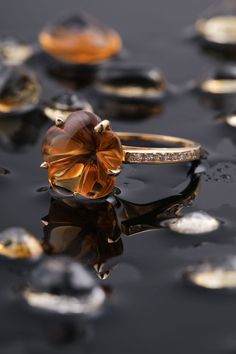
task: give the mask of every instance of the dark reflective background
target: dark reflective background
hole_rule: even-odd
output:
[[[95,320],[84,323],[79,319],[59,318],[54,315],[36,313],[25,307],[18,298],[17,294],[32,264],[25,262],[12,263],[2,258],[0,270],[1,285],[0,290],[0,339],[1,353],[35,354],[68,353],[153,353],[234,353],[236,349],[236,309],[235,294],[231,295],[214,292],[202,292],[186,287],[179,275],[186,266],[209,257],[236,253],[236,224],[235,220],[236,200],[235,196],[236,166],[235,130],[215,120],[218,112],[213,106],[193,93],[178,89],[176,94],[167,99],[159,115],[135,120],[116,119],[112,122],[114,130],[155,132],[185,137],[199,141],[209,151],[209,159],[204,164],[207,170],[201,177],[199,193],[189,210],[204,210],[219,218],[223,223],[220,229],[210,234],[197,236],[175,234],[165,229],[144,232],[132,237],[122,237],[122,242],[112,255],[112,271],[108,279],[100,282],[111,292],[108,306],[103,315]],[[83,10],[90,12],[119,31],[124,39],[125,48],[124,55],[133,60],[145,61],[161,68],[169,82],[183,89],[187,83],[196,80],[220,63],[215,58],[200,50],[196,43],[186,40],[186,31],[198,15],[211,2],[181,0],[177,2],[169,1],[90,1],[46,1],[34,2],[9,0],[0,4],[0,35],[8,35],[29,41],[35,41],[39,31],[48,20],[62,14]],[[10,116],[0,121],[0,170],[7,169],[10,173],[0,173],[0,230],[12,226],[23,226],[35,234],[41,241],[46,242],[41,218],[48,214],[51,198],[48,192],[41,188],[47,186],[46,172],[39,168],[41,160],[40,147],[43,134],[51,122],[45,120],[36,110],[25,117]],[[177,195],[183,191],[188,183],[187,176],[189,166],[125,166],[117,184],[121,191],[119,198],[135,203],[148,203]],[[44,56],[38,56],[29,64],[39,72],[43,88],[43,97],[53,96],[71,83],[46,74]],[[84,86],[77,81],[72,87]],[[90,97],[90,91],[83,89],[85,94]]]

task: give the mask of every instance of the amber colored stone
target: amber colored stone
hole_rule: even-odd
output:
[[[79,15],[81,16],[75,16],[48,26],[39,34],[39,42],[44,50],[51,55],[61,60],[77,64],[95,64],[113,56],[119,52],[122,46],[122,42],[119,34],[112,29],[106,27],[98,23],[91,17]]]
[[[79,111],[71,114],[67,119],[62,127],[52,126],[46,134],[42,149],[43,156],[48,168],[48,177],[52,187],[59,186],[88,198],[96,199],[104,197],[111,193],[115,184],[115,178],[112,174],[112,171],[119,169],[122,161],[123,155],[122,147],[118,136],[110,130],[105,130],[100,133],[95,132],[94,127],[100,122],[100,118],[91,112]]]
[[[32,258],[41,256],[43,251],[41,246],[37,239],[25,229],[18,227],[13,227],[7,229],[0,233],[0,255],[11,258]]]

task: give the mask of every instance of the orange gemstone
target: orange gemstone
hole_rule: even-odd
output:
[[[123,155],[122,146],[119,138],[115,133],[110,130],[105,130],[99,134],[93,128],[101,121],[99,117],[90,112],[80,111],[70,114],[62,127],[52,126],[46,134],[42,149],[44,161],[47,162],[49,180],[52,187],[59,186],[88,198],[95,199],[104,197],[111,193],[115,184],[115,179],[111,172],[119,169],[122,162]]]
[[[39,36],[39,41],[43,49],[48,53],[56,58],[76,64],[94,64],[105,60],[118,53],[122,46],[121,38],[117,32],[98,23],[93,19],[87,16],[76,16],[46,27]]]

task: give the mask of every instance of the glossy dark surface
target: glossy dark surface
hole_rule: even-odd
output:
[[[236,204],[235,192],[236,174],[236,147],[235,130],[216,120],[218,106],[186,89],[222,62],[202,51],[195,42],[186,39],[189,27],[198,15],[210,3],[202,0],[158,1],[117,1],[67,0],[33,2],[9,0],[0,4],[0,35],[17,36],[27,41],[35,41],[38,33],[46,22],[62,14],[85,10],[119,31],[123,37],[126,50],[123,55],[131,59],[150,63],[161,68],[169,82],[174,84],[173,94],[164,102],[160,115],[129,120],[116,118],[112,122],[113,130],[148,132],[180,136],[199,141],[209,153],[208,161],[203,162],[207,172],[202,173],[199,193],[187,211],[203,210],[222,220],[222,228],[210,234],[195,236],[175,234],[165,229],[154,230],[129,237],[122,236],[123,249],[113,253],[118,256],[110,260],[116,265],[106,280],[101,281],[110,295],[104,313],[95,319],[83,320],[79,318],[61,317],[31,310],[19,298],[20,289],[29,280],[28,273],[34,264],[23,261],[14,262],[1,258],[0,277],[0,354],[52,354],[93,353],[97,354],[146,353],[150,354],[163,353],[199,354],[232,353],[236,352],[236,296],[235,292],[205,291],[190,287],[181,280],[181,273],[188,266],[205,259],[235,254],[236,224],[235,220]],[[49,213],[51,198],[47,189],[46,171],[39,168],[41,161],[41,145],[43,134],[52,123],[48,121],[38,112],[32,112],[23,117],[0,118],[0,229],[13,226],[24,226],[41,240],[45,240],[41,218]],[[127,166],[118,179],[117,187],[121,190],[119,197],[134,203],[148,203],[174,196],[182,192],[189,182],[187,178],[189,166]],[[54,96],[65,87],[78,87],[83,81],[67,82],[47,74],[45,56],[39,55],[30,62],[30,67],[38,71],[43,88],[43,98]],[[83,90],[86,98],[91,98],[89,87]]]

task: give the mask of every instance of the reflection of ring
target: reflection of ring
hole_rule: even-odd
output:
[[[58,119],[55,126],[49,129],[45,137],[42,150],[45,162],[41,166],[48,169],[48,178],[52,187],[61,187],[88,198],[95,199],[105,197],[111,193],[115,184],[115,178],[120,172],[120,167],[122,163],[137,163],[160,164],[195,161],[201,159],[201,146],[189,140],[161,135],[129,133],[116,133],[112,132],[109,121],[106,120],[102,121],[94,114],[90,112],[80,111],[71,114],[65,121]],[[165,143],[178,146],[176,147],[144,147],[122,146],[120,139],[123,141],[146,141],[150,143]]]
[[[150,230],[157,230],[165,226],[164,221],[178,217],[184,207],[188,207],[196,197],[198,193],[200,178],[198,175],[191,174],[190,178],[186,179],[186,184],[185,188],[174,195],[146,204],[138,204],[123,200],[118,197],[112,197],[108,200],[92,203],[88,200],[76,200],[71,196],[59,198],[57,194],[52,191],[52,197],[49,211],[47,216],[42,219],[44,226],[44,237],[42,245],[44,250],[47,254],[63,254],[75,258],[90,267],[94,267],[99,277],[106,278],[123,251],[122,235],[127,236],[133,235]]]

